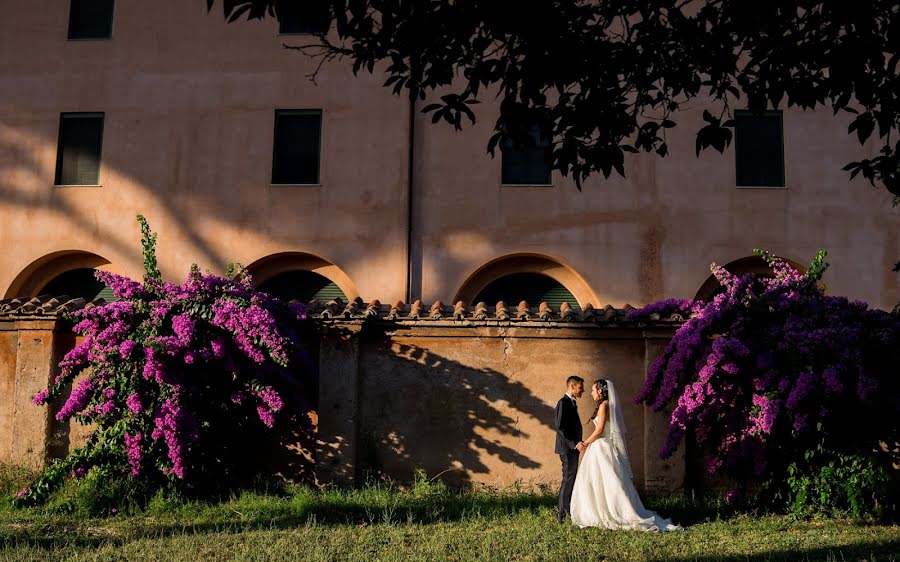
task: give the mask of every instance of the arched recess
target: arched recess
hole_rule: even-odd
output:
[[[767,263],[760,256],[748,256],[730,262],[723,267],[733,275],[742,276],[751,273],[773,277],[774,273]],[[695,295],[694,300],[710,301],[718,294],[724,290],[714,275],[709,275]],[[802,273],[806,272],[807,268],[792,260],[782,257],[780,258]]]
[[[490,285],[507,276],[524,273],[537,274],[553,279],[565,288],[574,298],[579,307],[583,308],[589,303],[596,306],[598,302],[597,296],[581,276],[570,267],[550,257],[536,254],[515,254],[502,257],[485,264],[468,277],[457,293],[454,302],[462,301],[470,305]],[[530,306],[536,307],[539,303],[528,302]],[[511,306],[519,303],[506,303]],[[492,305],[496,303],[486,303]]]
[[[95,254],[78,250],[65,250],[49,254],[33,262],[22,271],[8,287],[4,298],[27,297],[32,297],[44,294],[47,288],[57,292],[67,284],[88,289],[86,280],[93,273],[88,270],[100,269],[105,270],[111,269],[111,263],[104,258]],[[109,300],[109,293],[104,293],[100,295]],[[85,296],[71,294],[69,296]]]
[[[330,281],[349,301],[357,298],[359,293],[351,279],[338,267],[330,262],[313,255],[299,252],[286,252],[268,256],[257,260],[247,267],[255,287],[262,288],[268,286],[275,289],[276,294],[289,290],[291,283],[306,283],[303,293],[307,293],[318,284],[321,291],[314,291],[321,295],[333,295],[340,294],[325,286]],[[294,298],[302,298],[299,293]],[[290,296],[278,294],[282,297]]]

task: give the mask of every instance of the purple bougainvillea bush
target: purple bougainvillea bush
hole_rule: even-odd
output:
[[[755,250],[771,267],[774,277],[751,274],[737,277],[713,263],[711,269],[725,290],[708,303],[668,300],[632,312],[632,318],[648,318],[651,314],[679,312],[690,317],[678,330],[661,356],[653,363],[636,401],[648,404],[656,411],[672,408],[668,435],[661,457],[671,456],[688,434],[703,452],[709,472],[733,477],[735,482],[774,482],[781,485],[782,499],[802,506],[817,502],[833,506],[840,504],[857,512],[882,500],[897,471],[888,469],[896,457],[900,400],[900,318],[857,301],[825,295],[818,283],[827,266],[821,251],[804,275],[767,252]],[[737,497],[744,492],[738,488],[730,495]]]
[[[289,401],[293,410],[305,408],[297,389],[303,387],[298,330],[307,313],[302,305],[285,303],[253,288],[246,274],[232,280],[231,266],[226,277],[201,274],[195,265],[182,285],[163,282],[156,265],[155,239],[144,219],[140,217],[146,274],[143,283],[107,272],[97,272],[97,278],[109,286],[120,300],[73,313],[74,331],[84,339],[61,360],[59,374],[48,389],[33,396],[35,405],[61,404],[54,417],[63,423],[71,417],[94,428],[85,445],[51,464],[31,485],[18,492],[19,504],[30,505],[41,503],[68,478],[80,478],[93,468],[162,485],[188,486],[228,480],[240,459],[240,440],[255,431],[273,427]]]

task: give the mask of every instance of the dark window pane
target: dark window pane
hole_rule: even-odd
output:
[[[279,33],[284,34],[304,34],[325,33],[330,29],[331,19],[328,3],[321,0],[303,0],[297,2],[283,3],[279,15]]]
[[[71,298],[84,298],[88,303],[99,297],[108,302],[112,302],[118,300],[109,288],[94,277],[95,270],[88,268],[80,268],[60,274],[52,280],[37,293],[41,295],[49,295],[56,297],[67,295]]]
[[[107,39],[111,37],[114,0],[71,0],[68,39]]]
[[[736,111],[735,118],[736,183],[739,186],[784,187],[784,164],[782,134],[782,115],[780,111],[767,112],[757,115],[747,111]]]
[[[542,274],[532,273],[515,273],[503,277],[493,282],[483,289],[471,304],[475,305],[479,302],[484,302],[491,307],[501,300],[505,302],[508,307],[514,308],[523,300],[527,301],[529,307],[538,307],[541,302],[547,302],[551,307],[558,309],[562,302],[568,302],[573,310],[580,310],[579,305],[569,290],[553,278]]]
[[[538,127],[534,126],[529,131],[529,136],[526,144],[517,147],[514,141],[508,137],[501,145],[502,157],[502,184],[538,184],[543,185],[550,184],[550,167],[549,163],[550,151],[550,140],[542,136]]]
[[[327,278],[314,272],[302,270],[296,270],[278,274],[261,284],[258,289],[286,301],[296,299],[303,303],[308,303],[315,300],[325,303],[339,298],[346,304],[348,299],[338,286]]]
[[[272,184],[319,184],[319,167],[321,112],[317,110],[281,110],[276,112]]]
[[[57,159],[55,181],[56,185],[97,185],[99,181],[99,171],[101,154],[104,113],[65,113],[61,115]]]

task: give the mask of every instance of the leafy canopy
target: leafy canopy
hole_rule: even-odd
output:
[[[896,70],[900,56],[900,8],[895,0],[859,0],[852,2],[796,0],[389,0],[223,0],[219,3],[229,21],[314,14],[318,8],[330,10],[333,31],[312,36],[310,44],[296,47],[324,61],[348,58],[355,72],[384,66],[388,77],[384,85],[424,101],[430,91],[444,95],[422,110],[461,129],[464,119],[475,123],[475,105],[488,89],[500,96],[500,114],[487,150],[491,153],[507,137],[518,143],[528,142],[528,129],[536,124],[553,140],[552,167],[574,178],[579,189],[582,181],[598,171],[608,178],[613,170],[624,177],[624,153],[654,152],[663,157],[668,153],[666,131],[676,126],[677,111],[700,102],[705,106],[704,124],[696,133],[696,154],[710,146],[722,153],[733,138],[732,109],[746,107],[754,111],[795,106],[806,110],[828,105],[834,112],[854,115],[848,130],[862,143],[877,133],[879,155],[848,164],[843,168],[900,195],[900,142],[895,139],[900,125],[900,79]],[[206,0],[211,11],[217,0]]]

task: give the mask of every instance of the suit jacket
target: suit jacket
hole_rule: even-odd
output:
[[[558,402],[556,406],[555,424],[556,436],[555,452],[558,454],[565,454],[576,449],[577,445],[583,438],[582,429],[582,424],[578,412],[577,407],[571,399],[567,396],[563,396]]]

